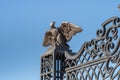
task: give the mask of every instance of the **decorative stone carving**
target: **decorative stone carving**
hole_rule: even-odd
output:
[[[44,38],[43,45],[43,46],[47,47],[45,46],[59,47],[64,47],[65,49],[69,49],[69,45],[66,43],[70,41],[73,36],[77,33],[82,31],[82,28],[79,27],[71,23],[67,22],[63,22],[60,27],[55,28],[57,27],[55,27],[55,22],[51,22],[53,23],[50,23],[50,27],[51,27],[49,31],[47,31]]]

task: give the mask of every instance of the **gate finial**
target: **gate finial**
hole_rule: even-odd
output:
[[[69,48],[69,45],[66,43],[69,42],[74,35],[79,32],[82,32],[82,28],[80,28],[80,27],[68,22],[63,22],[60,27],[55,27],[55,22],[54,22],[50,23],[51,30],[50,28],[50,30],[46,32],[44,39],[43,46],[50,46],[54,47],[58,46],[61,47],[59,46],[64,47],[67,49]]]

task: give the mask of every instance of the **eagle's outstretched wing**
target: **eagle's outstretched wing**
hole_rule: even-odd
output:
[[[68,22],[63,22],[59,28],[62,33],[65,37],[67,42],[71,40],[72,36],[74,36],[76,33],[81,32],[82,32],[82,28],[81,28],[78,26]]]

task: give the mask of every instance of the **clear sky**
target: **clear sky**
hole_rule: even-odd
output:
[[[56,26],[60,26],[61,22],[67,21],[75,24],[78,25],[83,28],[83,32],[78,34],[74,37],[73,38],[69,44],[74,52],[77,52],[85,41],[88,41],[94,38],[96,38],[96,30],[101,28],[101,24],[107,19],[114,16],[120,16],[120,11],[117,7],[119,3],[120,5],[120,0],[0,0],[0,80],[40,80],[40,57],[47,49],[48,48],[42,46],[43,38],[46,31],[49,30],[49,23],[53,21],[56,21]]]

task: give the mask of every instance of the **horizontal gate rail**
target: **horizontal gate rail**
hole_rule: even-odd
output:
[[[67,71],[65,72],[70,72],[78,69],[87,67],[101,63],[105,62],[106,61],[108,57],[102,57],[104,58],[100,58],[100,59],[87,62],[84,64],[82,64],[68,68],[64,69]]]

